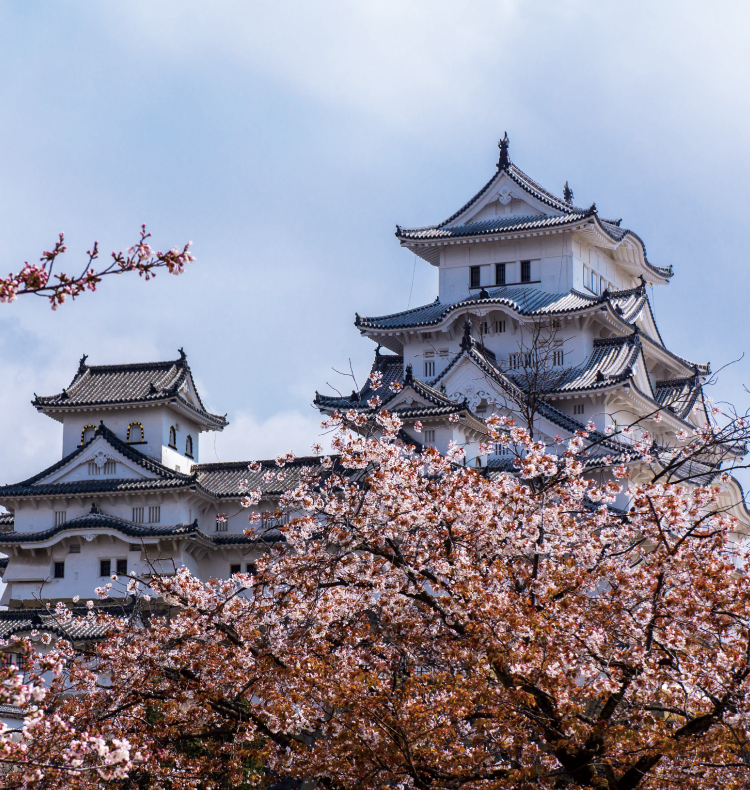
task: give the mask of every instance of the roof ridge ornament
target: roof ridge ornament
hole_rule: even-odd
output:
[[[498,143],[498,147],[500,151],[499,160],[497,165],[499,170],[507,169],[511,162],[510,162],[508,150],[509,148],[509,139],[506,131],[503,138]]]
[[[79,361],[79,367],[78,372],[81,373],[87,367],[86,362],[88,355],[84,353]]]
[[[102,511],[97,506],[96,502],[92,502],[91,508],[90,510],[90,514],[97,515],[103,515]]]
[[[186,362],[186,354],[183,348],[181,346],[178,350],[180,357],[180,361],[182,362]]]
[[[564,199],[567,204],[571,205],[574,197],[574,193],[570,187],[568,181],[566,180],[563,191],[563,195]]]
[[[411,363],[408,363],[405,370],[404,384],[409,384],[413,382],[413,368]]]

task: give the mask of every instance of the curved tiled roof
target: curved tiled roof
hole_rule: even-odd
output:
[[[83,530],[96,530],[109,529],[117,532],[131,539],[196,536],[207,542],[218,545],[237,544],[248,544],[260,541],[269,542],[283,539],[279,533],[266,534],[250,537],[243,534],[207,534],[200,529],[196,520],[189,524],[160,525],[140,524],[102,512],[95,503],[89,513],[45,530],[30,532],[14,532],[0,534],[0,546],[42,542],[62,533]]]
[[[210,422],[222,427],[228,424],[225,417],[207,412],[195,387],[185,354],[181,351],[180,358],[172,361],[98,366],[86,365],[86,355],[82,358],[77,371],[69,386],[60,393],[50,396],[35,396],[32,404],[38,409],[92,407],[116,404],[145,404],[177,399],[186,407]],[[198,401],[198,405],[191,403],[181,395],[180,389],[189,380]]]
[[[260,467],[257,471],[250,471],[249,466],[250,462],[237,462],[202,464],[194,466],[193,470],[200,485],[214,496],[219,498],[243,496],[249,490],[259,490],[266,496],[277,496],[297,485],[307,471],[324,470],[321,464],[321,458],[316,456],[296,458],[282,467],[278,466],[275,460],[259,461]]]
[[[397,227],[396,238],[407,240],[434,240],[524,231],[552,227],[558,227],[577,223],[593,215],[593,211],[558,215],[500,216],[479,220],[462,225],[449,227],[439,226],[429,226],[420,228],[408,229]]]
[[[633,375],[633,366],[642,351],[639,335],[632,335],[603,339],[595,338],[592,354],[579,366],[563,371],[548,394],[587,390],[601,389],[626,380]]]
[[[691,377],[657,381],[654,386],[655,399],[659,404],[668,408],[683,419],[691,412],[702,392],[701,384],[698,376]]]
[[[30,532],[16,532],[0,534],[0,544],[7,543],[23,543],[44,541],[63,532],[85,529],[111,529],[133,538],[186,535],[198,531],[197,520],[190,524],[179,524],[167,526],[160,526],[139,524],[122,518],[104,513],[94,504],[88,514],[72,519],[46,530]]]
[[[493,304],[510,307],[522,315],[559,315],[583,310],[604,302],[614,295],[590,296],[574,290],[561,294],[548,293],[529,286],[506,286],[486,289],[487,297],[482,297],[478,294],[458,302],[443,304],[437,300],[430,304],[397,313],[376,317],[356,317],[355,324],[359,329],[394,329],[436,325],[451,313],[475,305],[489,306]],[[631,290],[622,293],[631,294]]]
[[[63,624],[55,614],[45,609],[11,609],[0,612],[0,638],[5,639],[14,634],[26,633],[32,630],[46,632],[75,641],[102,638],[110,627],[107,623],[97,622],[96,618],[88,617],[89,611],[85,605],[69,608],[74,618]],[[133,604],[125,603],[118,605],[110,605],[98,606],[93,610],[95,614],[101,613],[122,617],[132,616],[134,609]]]

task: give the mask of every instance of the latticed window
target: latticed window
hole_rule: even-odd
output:
[[[126,558],[124,559],[117,559],[116,562],[117,574],[125,576],[128,572],[127,568],[128,562]]]
[[[495,334],[504,333],[506,330],[506,320],[495,320]]]
[[[223,532],[228,531],[228,522],[226,516],[217,516],[216,521],[216,531]]]
[[[479,266],[471,266],[470,269],[470,287],[474,288],[476,287],[480,287],[481,275],[481,270]]]
[[[111,574],[111,559],[100,559],[100,577],[109,577]]]
[[[241,573],[241,564],[237,563],[238,564],[230,564],[230,575],[235,575]]]
[[[576,415],[583,415],[584,411],[584,404],[574,404],[573,407],[573,413]]]
[[[425,377],[433,377],[435,374],[435,361],[424,361],[424,373]]]
[[[557,350],[553,350],[552,359],[553,365],[558,366],[562,366],[564,362],[564,351],[561,349]]]
[[[19,670],[23,671],[25,666],[25,656],[19,653],[3,652],[0,655],[0,666],[4,669],[11,668],[9,667],[14,666]]]
[[[435,429],[425,429],[424,432],[424,439],[426,444],[434,444],[435,438]]]
[[[143,523],[144,519],[144,507],[134,507],[132,510],[132,521],[136,523]]]
[[[114,475],[116,472],[117,465],[115,460],[109,460],[104,464],[103,471],[105,475]]]
[[[502,286],[506,284],[506,264],[502,263],[497,263],[495,269],[496,267],[496,285]]]
[[[65,565],[64,561],[55,561],[54,564],[54,578],[61,579],[65,577]]]
[[[54,518],[55,516],[55,526],[58,526],[64,523],[67,519],[66,513],[65,509],[60,511],[55,511]]]
[[[160,506],[149,506],[148,511],[148,519],[149,523],[160,523]]]
[[[81,545],[78,543],[71,543],[69,547],[69,553],[72,554],[80,554],[81,552]]]
[[[531,272],[530,261],[521,261],[521,282],[526,283],[531,281]]]
[[[522,365],[522,359],[520,353],[514,353],[509,355],[508,360],[508,367],[511,369],[519,369]]]

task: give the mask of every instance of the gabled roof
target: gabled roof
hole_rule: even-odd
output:
[[[180,407],[208,429],[220,430],[228,424],[225,417],[207,412],[196,389],[185,353],[180,349],[180,359],[170,361],[116,365],[93,366],[87,365],[85,354],[80,361],[79,367],[69,386],[56,395],[48,396],[35,396],[32,404],[40,411],[54,416],[62,411],[85,408],[105,408],[117,405],[149,405],[169,403]]]
[[[496,173],[469,201],[447,219],[434,225],[416,228],[396,227],[396,236],[402,245],[410,247],[418,255],[435,266],[439,263],[439,249],[433,245],[449,243],[455,239],[498,237],[509,234],[535,233],[580,226],[580,230],[602,241],[604,245],[617,249],[628,237],[641,252],[640,264],[664,283],[673,275],[671,267],[658,267],[648,262],[645,245],[637,234],[620,226],[621,220],[599,219],[595,203],[587,209],[572,205],[572,194],[566,184],[565,199],[555,195],[543,187],[512,163],[508,155],[509,142],[507,136],[498,144],[501,151]],[[509,181],[527,197],[534,208],[526,215],[501,215],[472,221],[468,212],[487,197],[490,203],[495,195],[491,190],[503,180]],[[542,215],[530,213],[538,209],[542,211]]]
[[[25,481],[0,487],[0,497],[37,496],[50,495],[160,489],[185,487],[195,483],[194,475],[181,473],[171,469],[138,451],[120,439],[101,422],[90,440],[56,463]],[[41,482],[85,452],[97,438],[101,438],[120,454],[154,476],[140,479],[106,479],[71,481],[45,483]]]
[[[455,414],[473,424],[477,430],[483,421],[472,412],[466,401],[456,401],[451,399],[443,392],[413,376],[411,364],[403,368],[403,357],[394,355],[382,355],[378,346],[371,373],[382,373],[382,383],[377,389],[373,388],[370,377],[359,392],[355,391],[347,398],[332,396],[323,396],[316,392],[314,405],[323,411],[331,412],[336,411],[345,412],[351,410],[362,412],[374,412],[367,402],[376,396],[383,402],[380,408],[384,408],[399,416],[404,421],[413,422],[418,420],[449,416]],[[399,437],[420,449],[422,445],[402,430]],[[405,399],[412,393],[427,403],[410,402]],[[395,381],[403,384],[402,388],[397,392],[391,391],[390,384]]]

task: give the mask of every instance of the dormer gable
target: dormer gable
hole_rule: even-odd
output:
[[[499,216],[557,216],[564,212],[546,205],[511,178],[507,171],[503,170],[498,173],[492,185],[486,192],[484,196],[460,214],[451,222],[446,224],[446,227],[455,227]]]
[[[119,451],[99,433],[77,455],[62,466],[57,468],[48,475],[36,481],[35,485],[45,485],[84,480],[128,479],[153,479],[158,477],[155,471],[137,463]]]

